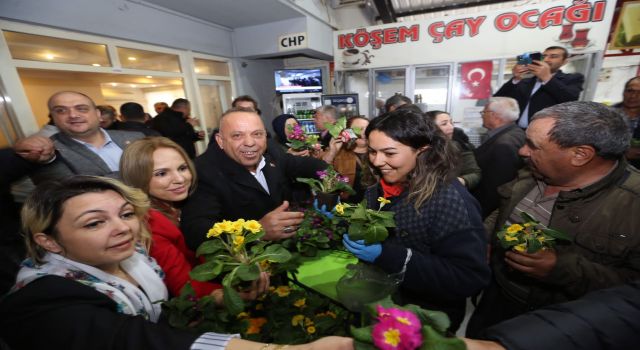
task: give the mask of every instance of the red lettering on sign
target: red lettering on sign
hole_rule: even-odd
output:
[[[562,25],[563,17],[564,7],[558,6],[560,7],[554,7],[546,10],[540,15],[539,22],[539,28],[543,29],[552,26],[558,26]]]
[[[496,29],[502,32],[510,31],[516,27],[518,23],[518,14],[513,12],[508,12],[510,13],[506,13],[498,15],[494,21],[494,25]]]
[[[529,10],[524,12],[520,15],[520,25],[525,28],[536,28],[537,26],[537,18],[531,21],[531,17],[539,15],[539,11],[536,9],[533,10]]]

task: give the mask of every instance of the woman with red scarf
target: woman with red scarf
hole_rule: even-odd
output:
[[[395,212],[396,228],[383,243],[367,245],[362,241],[353,241],[345,234],[344,241],[345,247],[360,259],[378,266],[389,274],[402,273],[404,277],[393,300],[400,304],[417,304],[424,308],[446,312],[451,320],[450,331],[455,332],[464,317],[465,311],[465,299],[478,293],[489,283],[490,271],[486,261],[487,242],[478,203],[456,179],[454,170],[456,161],[450,143],[433,122],[412,110],[400,109],[378,117],[371,121],[365,132],[369,146],[369,161],[380,177],[379,184],[368,189],[365,195],[371,208],[378,205],[377,198],[382,196],[392,202],[383,208]]]

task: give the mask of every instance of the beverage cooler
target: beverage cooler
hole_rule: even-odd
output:
[[[316,109],[321,106],[321,93],[295,93],[291,94],[282,94],[283,106],[283,110],[285,113],[294,115],[305,132],[310,133],[318,133],[314,121],[313,117]]]
[[[347,119],[351,117],[360,115],[358,106],[359,102],[358,99],[358,94],[333,94],[329,95],[322,95],[322,105],[332,105],[336,107],[338,113],[338,117],[346,117]]]

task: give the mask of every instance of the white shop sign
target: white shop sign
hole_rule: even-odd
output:
[[[334,57],[336,70],[343,70],[384,67],[403,65],[448,62],[454,61],[459,62],[514,56],[531,51],[540,51],[549,46],[564,46],[572,53],[584,53],[605,50],[616,1],[574,1],[560,0],[555,2],[528,5],[470,15],[451,16],[421,21],[396,23],[342,31],[337,31],[334,40]]]
[[[281,51],[297,50],[300,49],[307,48],[308,44],[307,43],[307,34],[308,33],[304,32],[288,34],[279,37],[278,42],[278,50]]]

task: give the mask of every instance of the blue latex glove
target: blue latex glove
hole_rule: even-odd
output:
[[[349,239],[349,235],[345,234],[343,237],[343,244],[347,250],[352,253],[361,260],[372,263],[376,258],[380,256],[382,249],[381,243],[376,243],[369,245],[365,245],[364,240],[353,241]]]
[[[319,209],[318,206],[318,202],[317,197],[315,200],[314,198],[313,206],[315,210],[323,215],[328,218],[331,219],[335,216],[334,215],[332,212],[333,211],[328,211],[326,207],[326,204],[323,204]]]

